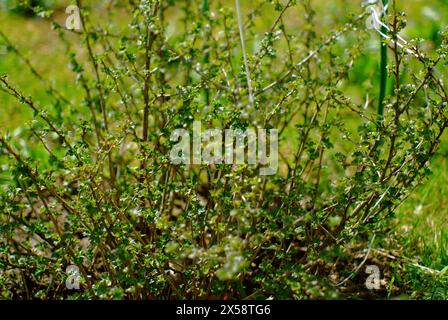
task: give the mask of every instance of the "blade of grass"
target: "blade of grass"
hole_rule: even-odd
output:
[[[384,101],[387,85],[387,69],[388,63],[387,58],[387,46],[381,38],[381,51],[380,74],[380,89],[379,93],[378,112],[378,119],[382,121],[384,114]],[[381,18],[384,19],[387,11],[387,7],[389,3],[389,0],[382,0],[383,6],[385,9],[382,14]],[[381,32],[387,36],[388,30],[383,26],[381,26]]]

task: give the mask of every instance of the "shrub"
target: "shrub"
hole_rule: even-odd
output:
[[[112,0],[106,12],[107,24],[101,23],[101,15],[79,2],[83,31],[67,31],[59,24],[52,25],[69,48],[67,58],[77,82],[71,97],[49,83],[46,87],[51,102],[43,105],[18,89],[7,75],[0,76],[1,89],[35,113],[22,139],[7,134],[0,137],[2,161],[8,181],[0,190],[0,277],[4,297],[39,298],[249,298],[298,298],[335,297],[338,289],[326,278],[348,244],[367,241],[373,234],[384,234],[395,209],[428,171],[427,165],[447,125],[447,92],[441,73],[446,63],[447,37],[436,51],[424,52],[417,41],[404,42],[397,36],[405,25],[405,17],[393,5],[385,19],[389,29],[388,39],[382,39],[389,52],[388,78],[394,86],[381,100],[385,115],[378,114],[376,100],[364,102],[364,96],[376,96],[380,83],[373,78],[359,97],[348,92],[348,83],[368,74],[362,70],[366,57],[373,54],[366,45],[374,31],[365,27],[370,12],[360,7],[356,13],[336,16],[327,25],[320,21],[311,1],[258,1],[251,10],[243,8],[242,29],[246,39],[247,60],[241,49],[241,39],[235,7],[224,2],[207,2],[142,0],[125,2]],[[275,175],[261,176],[255,165],[173,165],[169,156],[174,143],[169,137],[176,128],[191,130],[194,119],[209,128],[274,128],[279,130],[279,170]],[[70,292],[65,288],[66,266],[75,265],[81,270],[81,291]],[[268,11],[273,16],[269,29],[263,35],[259,22]],[[306,19],[299,25],[291,16],[299,11]]]

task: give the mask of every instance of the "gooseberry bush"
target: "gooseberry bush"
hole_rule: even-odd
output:
[[[53,32],[66,47],[65,56],[74,80],[70,94],[43,78],[7,34],[0,34],[10,53],[18,56],[49,99],[42,103],[20,89],[7,74],[0,74],[0,94],[16,97],[17,107],[31,109],[34,118],[19,135],[4,131],[0,134],[1,179],[0,196],[0,284],[3,297],[55,299],[292,299],[337,297],[344,286],[335,285],[349,273],[341,272],[336,279],[329,278],[348,245],[368,242],[375,236],[385,235],[396,208],[429,171],[428,164],[448,123],[448,95],[445,80],[448,44],[446,32],[437,48],[423,47],[422,40],[402,39],[407,19],[393,0],[383,18],[385,33],[376,25],[365,24],[373,12],[357,4],[350,14],[342,1],[333,1],[328,10],[341,10],[324,20],[312,0],[266,1],[234,2],[222,1],[110,0],[106,5],[78,0],[72,3],[80,9],[81,30],[68,30],[64,23],[53,22]],[[266,128],[279,130],[279,168],[274,175],[260,175],[257,165],[200,164],[196,165],[173,164],[169,155],[175,141],[169,138],[175,129],[192,130],[193,121],[201,121],[203,127],[226,129]],[[362,67],[367,58],[378,59],[382,45],[388,56],[385,72],[389,87],[383,98],[377,99],[380,82]],[[67,290],[67,266],[79,267],[80,290]],[[47,8],[38,7],[34,11],[47,19],[53,19]],[[355,93],[350,89],[352,81],[363,83]],[[385,112],[378,113],[378,102]]]

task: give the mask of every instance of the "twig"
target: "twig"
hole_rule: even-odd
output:
[[[238,20],[239,30],[244,61],[246,74],[248,89],[250,106],[254,108],[254,97],[251,78],[246,49],[244,34],[243,27],[243,23],[241,15],[241,11],[240,7],[239,0],[235,0],[235,5],[236,7]]]

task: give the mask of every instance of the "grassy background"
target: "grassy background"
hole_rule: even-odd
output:
[[[437,155],[431,162],[433,173],[424,184],[415,190],[410,198],[402,204],[396,213],[396,217],[392,226],[394,236],[376,243],[373,254],[383,257],[383,261],[392,267],[387,275],[388,298],[429,298],[448,299],[448,160],[448,141],[446,137]],[[38,18],[29,18],[0,11],[0,28],[31,62],[44,79],[48,80],[66,96],[75,101],[76,95],[74,76],[69,70],[65,53],[65,47],[51,27],[50,21]],[[407,12],[408,24],[403,35],[409,38],[423,38],[428,49],[437,47],[440,41],[438,33],[448,22],[448,0],[408,0],[398,2],[401,10]],[[42,105],[52,109],[52,102],[48,97],[42,82],[35,79],[20,59],[11,53],[0,55],[0,74],[7,73],[12,81],[25,93],[32,96]],[[364,99],[365,87],[376,86],[379,72],[378,38],[374,34],[366,45],[371,49],[372,55],[365,55],[353,69],[347,90],[356,99]],[[8,132],[19,136],[22,128],[26,128],[26,122],[32,120],[32,115],[25,107],[18,104],[11,98],[0,91],[0,127],[2,132]],[[336,1],[329,6],[327,0],[313,0],[317,14],[316,20],[322,21],[322,30],[336,16],[360,5],[358,1]],[[64,1],[58,1],[56,18],[62,25],[64,20]],[[266,14],[266,23],[260,23],[260,31],[271,25],[269,14]],[[291,15],[288,19],[298,19]],[[301,27],[301,23],[297,22],[297,27]]]

